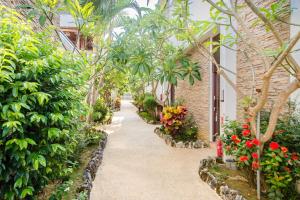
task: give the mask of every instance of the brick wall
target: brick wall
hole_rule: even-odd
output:
[[[194,62],[198,62],[201,68],[201,72],[202,80],[200,81],[196,81],[194,85],[191,87],[187,80],[178,82],[178,86],[176,88],[175,95],[176,99],[180,98],[180,99],[184,100],[184,104],[187,106],[188,110],[192,113],[197,124],[199,128],[198,137],[204,140],[209,141],[209,102],[210,86],[209,81],[210,83],[209,76],[209,60],[201,55],[198,50],[195,48],[188,52],[191,58]]]
[[[194,86],[189,86],[188,81],[180,81],[176,89],[175,97],[184,99],[186,105],[194,116],[200,130],[199,133],[199,137],[209,141],[209,115],[211,111],[209,109],[209,95],[211,90],[209,80],[209,61],[199,53],[196,49],[192,49],[189,53],[194,61],[200,62],[201,68],[202,81],[196,82]],[[238,51],[237,56],[237,87],[242,93],[250,96],[252,92],[252,74],[251,65],[254,66],[256,77],[254,88],[261,88],[262,84],[261,77],[265,70],[261,61],[254,54],[249,54],[252,59],[250,62],[241,51]],[[272,82],[270,90],[270,99],[269,97],[267,108],[270,108],[279,91],[283,90],[290,81],[289,75],[282,69],[278,69],[272,78]],[[256,36],[263,49],[273,49],[278,48],[278,44],[270,32],[266,32],[264,26],[260,26],[253,30],[252,34]],[[282,37],[286,40],[290,39],[290,29],[289,25],[282,23],[276,23],[276,27]],[[251,26],[257,18],[249,9],[244,9],[241,14],[244,20],[248,26]],[[237,96],[237,118],[242,121],[243,118],[242,96]],[[260,0],[255,0],[261,2],[260,7],[263,2],[263,6],[268,7],[273,0],[268,0],[264,1]],[[245,44],[240,42],[237,46],[239,50],[244,50]]]
[[[251,64],[253,64],[254,71],[257,77],[255,81],[255,88],[260,89],[262,85],[262,76],[265,70],[265,67],[262,62],[257,56],[253,54],[249,54],[252,60],[250,62],[241,51],[237,52],[237,88],[245,94],[250,96],[252,92],[253,78],[251,67]],[[278,92],[284,89],[288,84],[290,79],[288,74],[284,69],[280,68],[275,73],[272,79],[270,91],[270,97],[268,100],[267,109],[271,107],[273,102],[276,98]],[[271,32],[266,32],[264,26],[260,26],[253,29],[254,28],[249,29],[256,38],[263,49],[275,49],[279,48],[278,43],[274,37],[273,37]],[[281,36],[286,42],[290,37],[290,28],[288,24],[281,23],[277,23],[275,26]],[[243,9],[242,16],[248,27],[252,25],[257,18],[255,14],[248,9]],[[237,115],[240,120],[243,118],[243,111],[242,102],[243,98],[240,96],[238,96],[237,107]],[[259,7],[260,6],[268,7],[274,0],[260,1]],[[245,50],[245,46],[243,43],[239,43],[238,46],[241,50]]]

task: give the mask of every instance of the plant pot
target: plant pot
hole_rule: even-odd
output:
[[[237,166],[236,161],[234,156],[231,156],[225,155],[224,159],[225,165],[226,167],[232,170],[237,170]]]
[[[298,193],[299,195],[300,193],[300,179],[296,180],[296,185],[295,183],[296,189],[296,190]]]

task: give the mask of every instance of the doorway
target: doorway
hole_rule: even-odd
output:
[[[220,76],[217,71],[217,67],[213,62],[212,65],[212,141],[216,141],[216,139],[220,134]],[[220,48],[217,48],[219,49],[215,51],[213,55],[214,59],[216,60],[219,65],[220,63]],[[220,36],[219,34],[215,36],[212,39],[213,42],[219,42],[220,38]],[[213,50],[214,48],[216,46],[213,46]]]

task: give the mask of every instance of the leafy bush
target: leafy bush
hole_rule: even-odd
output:
[[[164,107],[160,121],[162,125],[161,129],[162,129],[164,133],[171,135],[175,140],[184,140],[182,141],[191,140],[195,140],[197,139],[197,135],[198,129],[195,122],[192,117],[191,115],[187,115],[188,113],[187,108],[183,106],[167,106],[169,107]]]
[[[96,128],[90,125],[87,126],[85,126],[83,130],[83,137],[84,137],[81,141],[83,142],[83,146],[94,145],[94,144],[98,144],[101,139],[103,139],[103,133],[101,131],[94,129]]]
[[[147,112],[144,111],[137,113],[145,120],[150,123],[152,123],[157,122],[157,121],[156,117],[155,117]]]
[[[175,135],[175,140],[182,141],[193,141],[197,139],[198,127],[196,125],[196,121],[195,123],[194,119],[192,115],[187,115],[187,116],[183,123],[182,128],[182,134]]]
[[[275,135],[273,138],[274,141],[278,142],[282,145],[286,146],[290,151],[296,152],[300,152],[300,113],[298,112],[292,112],[294,113],[289,113],[283,116],[279,119],[277,124],[276,127]],[[261,131],[262,133],[266,131],[270,115],[270,112],[263,112],[261,115]]]
[[[96,102],[93,108],[93,121],[95,122],[99,122],[99,123],[103,122],[105,118],[109,111],[103,100],[99,98]]]
[[[295,180],[299,174],[300,166],[299,157],[299,153],[292,151],[284,145],[287,144],[293,144],[293,141],[289,141],[289,143],[281,142],[277,137],[286,131],[281,129],[276,131],[281,133],[275,135],[271,141],[265,144],[260,161],[259,160],[257,152],[260,146],[260,142],[251,133],[250,128],[248,123],[242,125],[236,121],[229,121],[224,126],[224,133],[221,138],[223,142],[225,151],[227,155],[234,155],[237,159],[237,164],[242,168],[252,167],[253,170],[261,169],[264,175],[268,188],[268,194],[270,199],[283,199],[287,197],[290,199],[294,199],[295,193],[295,189],[294,184]],[[267,122],[262,120],[262,130]],[[282,125],[278,127],[283,128]]]
[[[153,111],[154,113],[157,105],[158,105],[153,95],[146,95],[143,101],[143,108],[149,112],[153,113]]]
[[[72,171],[69,162],[78,143],[76,130],[79,123],[77,119],[81,112],[81,102],[82,98],[80,85],[82,84],[81,76],[78,75],[82,68],[82,64],[74,58],[64,54],[57,50],[50,36],[44,33],[36,33],[32,31],[30,25],[21,21],[17,13],[11,10],[1,6],[0,11],[0,112],[0,144],[1,148],[0,155],[0,199],[23,199],[35,194],[46,184],[48,180],[65,176]]]

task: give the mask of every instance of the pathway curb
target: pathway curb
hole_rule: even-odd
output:
[[[164,139],[164,140],[166,144],[175,148],[188,148],[193,149],[206,148],[209,146],[206,143],[201,140],[191,141],[185,141],[187,142],[181,141],[177,141],[177,142],[169,135],[165,134],[161,131],[159,127],[158,127],[154,129],[154,133],[156,133],[160,138]]]
[[[213,175],[213,174],[209,172],[208,168],[217,163],[215,158],[209,157],[206,159],[204,159],[200,161],[200,164],[198,173],[200,177],[200,179],[207,183],[210,187],[212,189],[224,200],[248,200],[240,194],[240,192],[229,187],[225,182],[220,180]]]
[[[102,131],[104,136],[104,138],[100,141],[99,146],[93,153],[91,157],[89,162],[86,167],[83,174],[83,184],[78,188],[79,192],[81,192],[83,191],[87,193],[88,197],[88,199],[90,199],[90,195],[93,185],[94,184],[92,184],[94,180],[98,169],[102,162],[104,150],[106,145],[107,141],[108,134],[104,131]]]

